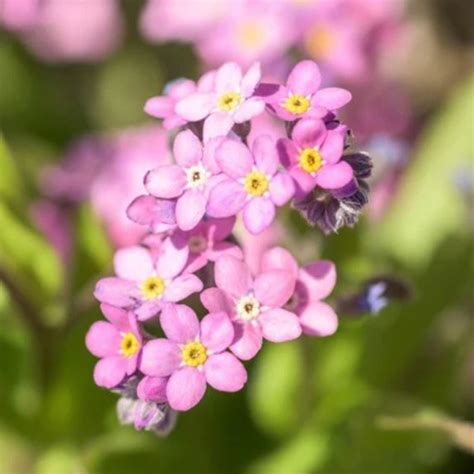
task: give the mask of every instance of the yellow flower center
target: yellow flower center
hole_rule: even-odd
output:
[[[122,339],[120,345],[120,353],[126,357],[130,357],[137,353],[140,348],[140,344],[134,334],[130,332],[123,334]]]
[[[185,364],[191,367],[197,367],[205,363],[208,357],[206,347],[202,343],[198,342],[188,342],[182,349],[182,359]]]
[[[238,39],[240,43],[243,47],[248,49],[256,47],[263,43],[264,35],[264,30],[261,24],[255,21],[251,21],[241,25],[237,32]]]
[[[162,295],[165,289],[165,284],[164,280],[157,276],[151,276],[145,280],[142,284],[141,289],[143,297],[148,300],[157,298]]]
[[[327,57],[331,50],[333,46],[334,42],[334,36],[332,32],[329,28],[324,28],[320,26],[311,30],[306,41],[306,47],[311,56],[319,59]]]
[[[306,112],[310,107],[310,103],[309,99],[304,96],[300,94],[290,94],[284,102],[283,106],[287,111],[293,114],[302,114]]]
[[[319,170],[323,166],[323,161],[319,151],[313,148],[306,148],[301,151],[300,155],[299,160],[300,165],[303,170],[309,173],[313,173]]]
[[[263,195],[267,191],[269,187],[269,183],[267,177],[259,171],[251,171],[245,178],[244,185],[245,191],[249,194],[253,196],[259,196]]]
[[[230,112],[240,104],[240,102],[241,98],[239,93],[235,92],[230,92],[223,94],[218,100],[218,105],[219,109],[224,110],[222,111]]]

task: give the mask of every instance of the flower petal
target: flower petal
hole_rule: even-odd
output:
[[[233,115],[233,119],[235,123],[242,123],[248,121],[257,116],[263,113],[265,109],[265,103],[263,99],[253,97],[244,101],[236,110]]]
[[[302,94],[303,96],[314,94],[319,88],[321,81],[321,74],[318,66],[314,61],[304,60],[295,65],[295,66],[290,73],[287,82],[287,86],[292,93]]]
[[[134,311],[139,321],[146,321],[152,318],[158,314],[162,310],[163,303],[161,299],[154,299],[143,302],[138,308],[137,307]]]
[[[137,281],[141,281],[153,274],[154,270],[153,261],[149,251],[145,248],[141,246],[132,246],[117,250],[114,256],[114,269],[117,276],[126,280]]]
[[[341,159],[344,149],[346,130],[345,126],[340,128],[329,132],[321,148],[321,154],[325,162],[331,164],[337,163]]]
[[[347,90],[341,88],[331,87],[329,88],[325,88],[318,90],[312,99],[313,104],[317,106],[323,107],[331,111],[337,110],[345,105],[351,101],[352,97],[351,93]]]
[[[298,122],[293,129],[292,136],[293,140],[302,148],[309,148],[320,147],[324,142],[327,135],[327,131],[325,123],[322,120],[309,118],[311,119],[303,119]]]
[[[242,363],[232,354],[225,352],[224,353],[213,355],[209,357],[204,366],[204,372],[207,382],[216,390],[227,392],[237,392],[243,388],[247,381],[247,373]]]
[[[207,207],[207,214],[212,217],[221,218],[234,216],[241,210],[245,203],[247,196],[241,184],[231,179],[226,179],[215,186],[210,192]]]
[[[301,269],[298,276],[298,280],[302,283],[308,293],[308,299],[311,301],[317,301],[326,298],[331,292],[335,286],[336,280],[336,268],[333,262],[326,260],[322,260],[303,266]]]
[[[195,312],[189,307],[185,305],[181,305],[170,303],[165,304],[161,313],[160,320],[161,326],[167,338],[177,343],[183,344],[195,339],[199,334],[200,327],[198,319]]]
[[[259,135],[252,144],[252,151],[258,170],[267,175],[272,176],[276,173],[279,162],[279,158],[275,141],[268,135]]]
[[[125,307],[133,305],[135,302],[135,297],[139,294],[135,283],[130,281],[111,277],[113,278],[103,278],[97,282],[94,293],[95,298],[101,302],[120,307]]]
[[[143,348],[140,364],[140,371],[146,375],[155,376],[168,376],[174,372],[179,366],[181,362],[181,354],[178,346],[175,342],[162,338],[150,340]]]
[[[203,291],[200,295],[200,300],[203,305],[210,313],[215,312],[225,312],[229,314],[232,308],[230,302],[223,291],[217,288],[208,288]]]
[[[273,202],[278,206],[283,206],[294,196],[295,192],[295,184],[293,179],[288,173],[284,172],[279,172],[271,179],[269,187],[270,195]]]
[[[322,337],[331,335],[336,332],[338,325],[338,319],[336,314],[332,308],[328,304],[320,302],[313,302],[304,307],[299,314],[299,319],[304,333],[309,335]]]
[[[192,408],[198,404],[204,396],[206,389],[206,382],[204,374],[195,368],[189,367],[185,367],[173,373],[168,382],[166,392],[169,405],[173,410],[182,411],[186,411]]]
[[[261,67],[259,62],[254,62],[243,77],[240,86],[240,90],[243,97],[247,98],[251,96],[254,92],[261,78]]]
[[[215,89],[218,94],[223,94],[229,92],[235,92],[240,89],[240,85],[242,78],[242,72],[240,67],[237,63],[233,62],[228,62],[224,64],[217,70],[215,78]]]
[[[232,342],[234,337],[234,331],[232,323],[228,315],[224,312],[218,312],[216,313],[211,313],[204,317],[201,323],[201,341],[206,347],[214,353],[219,353],[227,349]]]
[[[353,172],[352,168],[348,163],[344,161],[339,161],[341,162],[332,165],[328,165],[324,166],[318,172],[316,176],[316,181],[319,186],[325,189],[336,189],[341,188],[350,182],[353,178]]]
[[[160,96],[156,96],[149,99],[145,102],[144,110],[147,114],[157,118],[164,118],[170,115],[174,114],[174,101],[167,97]]]
[[[275,217],[275,207],[271,199],[264,197],[257,197],[252,199],[245,205],[243,213],[243,219],[245,226],[249,232],[255,235],[258,234],[270,226]]]
[[[262,338],[262,332],[260,326],[248,323],[242,324],[235,323],[234,328],[235,334],[234,341],[230,347],[230,349],[240,360],[250,360],[258,353],[262,346],[263,339]]]
[[[205,213],[207,200],[201,191],[197,190],[188,190],[178,199],[176,209],[176,218],[178,226],[181,230],[187,231],[193,229],[202,219]]]
[[[258,318],[262,329],[263,338],[273,342],[282,342],[298,338],[301,334],[302,330],[298,319],[296,315],[280,308],[272,309],[261,314]]]
[[[261,264],[261,268],[263,272],[280,269],[284,270],[293,275],[295,279],[297,278],[299,269],[298,264],[296,260],[289,251],[281,247],[273,247],[264,253]]]
[[[248,148],[241,142],[234,139],[225,139],[217,149],[215,154],[216,160],[223,172],[230,177],[236,179],[244,177],[251,171],[254,160]]]
[[[110,389],[120,384],[124,378],[126,373],[126,367],[127,363],[126,359],[118,355],[116,356],[108,357],[104,358],[97,362],[94,369],[94,381],[98,386]]]
[[[190,130],[184,130],[176,135],[173,145],[173,153],[177,163],[183,167],[190,167],[197,164],[202,158],[202,146],[197,136]]]
[[[203,129],[203,138],[204,144],[211,140],[215,138],[221,137],[225,137],[231,130],[234,124],[234,121],[230,114],[226,112],[214,112],[206,118],[204,122]]]
[[[243,261],[231,256],[223,256],[216,261],[214,269],[214,276],[217,287],[230,295],[238,298],[239,297],[248,293],[252,286],[252,278],[249,270],[247,266]]]
[[[298,150],[295,142],[289,139],[284,138],[277,141],[277,150],[279,157],[280,163],[287,169],[293,164],[298,163]]]
[[[119,332],[113,325],[108,322],[102,321],[95,321],[86,334],[86,347],[95,357],[104,357],[118,355],[120,347],[121,337]]]
[[[100,308],[103,314],[112,325],[120,331],[127,331],[129,328],[129,312],[121,308],[116,307],[108,304],[101,304]]]
[[[209,115],[216,104],[216,98],[214,93],[193,93],[178,102],[175,107],[175,112],[181,117],[189,121],[198,121],[203,119]]]
[[[140,399],[148,402],[150,401],[159,403],[163,403],[167,401],[166,393],[166,389],[168,378],[164,377],[159,377],[145,376],[139,383],[136,390],[137,395]]]
[[[177,197],[181,195],[186,184],[186,177],[181,167],[176,165],[163,165],[148,172],[145,177],[145,186],[148,192],[154,196],[161,198],[168,199]]]
[[[186,244],[186,240],[180,236],[176,235],[171,237],[166,238],[160,246],[159,253],[156,263],[156,269],[158,274],[161,278],[168,279],[172,278],[179,274],[186,265],[189,253],[189,249]]]
[[[262,305],[273,307],[279,307],[285,304],[293,294],[295,286],[295,276],[286,270],[269,270],[258,275],[255,280],[254,285],[255,296]]]
[[[202,291],[203,287],[202,281],[196,276],[192,274],[184,274],[174,279],[165,290],[163,299],[168,302],[177,302],[182,300],[194,293]]]

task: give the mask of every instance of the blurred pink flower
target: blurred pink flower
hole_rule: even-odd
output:
[[[0,3],[0,25],[9,30],[16,31],[21,31],[33,25],[38,20],[42,1],[40,0],[2,0]]]

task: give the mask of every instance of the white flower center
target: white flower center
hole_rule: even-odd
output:
[[[189,188],[195,188],[204,185],[209,176],[209,173],[200,161],[197,165],[186,168],[187,186]]]
[[[239,318],[245,321],[251,321],[258,317],[260,313],[260,303],[255,297],[251,296],[243,296],[238,300],[236,304],[236,308],[237,314]]]

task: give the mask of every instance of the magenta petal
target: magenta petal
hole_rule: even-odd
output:
[[[204,371],[207,382],[216,390],[227,392],[236,392],[242,389],[247,381],[247,373],[242,363],[233,355],[228,352],[223,353],[210,356],[204,366]]]
[[[203,140],[205,144],[209,141],[218,137],[225,137],[231,130],[234,124],[233,118],[226,112],[215,112],[210,115],[206,119],[203,126]]]
[[[196,276],[192,274],[186,274],[177,277],[172,281],[166,289],[164,295],[164,300],[171,302],[177,302],[182,300],[194,293],[202,291],[203,287],[202,281]]]
[[[197,190],[188,190],[177,200],[176,213],[176,219],[179,228],[184,231],[188,231],[194,228],[201,220],[205,213],[207,200],[201,191]]]
[[[235,217],[228,217],[230,218],[217,219],[209,220],[209,234],[215,242],[221,241],[228,237],[232,232],[236,221]]]
[[[280,161],[283,166],[288,169],[291,165],[298,162],[298,150],[295,143],[291,140],[283,138],[278,140],[277,145],[277,149]]]
[[[337,163],[341,158],[343,154],[345,141],[346,129],[342,127],[340,130],[336,130],[329,132],[326,139],[321,147],[320,151],[325,163],[332,164]]]
[[[181,195],[186,184],[186,177],[184,172],[180,166],[174,165],[163,165],[147,173],[145,177],[145,187],[149,193],[156,197],[168,199],[177,197]]]
[[[257,116],[263,113],[265,109],[265,102],[261,99],[253,97],[244,101],[238,108],[233,115],[233,120],[237,123],[242,123],[248,121]]]
[[[129,328],[129,312],[121,308],[116,307],[108,304],[103,303],[100,306],[101,311],[110,323],[120,331],[127,331]]]
[[[168,382],[166,392],[169,405],[173,410],[182,411],[186,411],[192,408],[198,404],[204,396],[206,389],[206,382],[204,374],[195,368],[189,367],[185,367],[173,373]]]
[[[254,197],[245,205],[243,213],[243,219],[245,226],[249,232],[255,235],[260,233],[267,228],[268,228],[275,218],[275,207],[271,199],[264,197]]]
[[[305,195],[309,193],[315,187],[317,182],[315,177],[300,168],[295,166],[290,170],[290,174],[294,180],[297,188],[297,193],[300,195]]]
[[[158,97],[153,97],[147,100],[144,107],[144,111],[148,114],[154,117],[159,118],[165,118],[170,115],[174,114],[174,102],[170,98],[161,96],[156,96]]]
[[[140,369],[144,374],[152,376],[167,376],[174,372],[179,366],[181,362],[181,351],[176,343],[163,338],[150,340],[143,348],[140,364]]]
[[[290,252],[285,249],[281,247],[274,247],[269,250],[265,252],[262,258],[261,265],[262,271],[266,272],[270,270],[284,270],[293,275],[295,280],[298,275],[299,268],[297,262]]]
[[[287,86],[292,93],[296,93],[304,95],[304,96],[314,94],[319,88],[321,81],[321,76],[319,68],[314,61],[307,60],[303,60],[296,65],[291,71],[287,81]]]
[[[285,304],[293,294],[295,286],[295,276],[286,270],[269,270],[258,275],[255,280],[254,285],[255,296],[262,305],[273,307],[278,307]]]
[[[335,286],[336,280],[336,268],[333,262],[325,260],[321,260],[304,266],[301,269],[298,276],[298,280],[302,283],[308,293],[308,297],[310,301],[316,301],[326,298],[331,292]]]
[[[99,386],[110,389],[120,384],[125,376],[126,372],[127,360],[121,356],[117,355],[118,356],[107,357],[97,362],[94,369],[94,381]]]
[[[153,261],[149,251],[145,248],[141,246],[132,246],[117,250],[114,256],[114,269],[117,276],[125,280],[140,281],[144,280],[152,274],[154,270]]]
[[[247,195],[244,190],[241,184],[231,179],[226,179],[215,186],[210,192],[207,207],[207,214],[212,217],[221,218],[234,216],[241,210],[245,203]]]
[[[201,323],[201,341],[208,349],[214,353],[218,353],[227,349],[232,342],[234,337],[234,331],[232,323],[228,315],[224,312],[218,312],[216,313],[211,313],[204,317]]]
[[[298,122],[293,129],[292,136],[293,140],[302,148],[311,148],[320,147],[324,142],[328,133],[325,124],[322,120],[310,118],[312,119],[303,119]]]
[[[216,96],[212,93],[193,93],[178,102],[175,107],[176,113],[181,117],[189,121],[198,121],[203,119],[209,115],[212,110],[216,105]]]
[[[181,272],[186,265],[189,254],[189,249],[184,238],[180,236],[177,235],[169,237],[164,240],[160,247],[159,254],[156,263],[156,269],[159,276],[165,279],[173,278]]]
[[[163,403],[167,401],[166,393],[166,389],[168,378],[164,377],[157,377],[145,376],[139,383],[137,387],[137,395],[140,399],[148,402],[149,401],[160,403]]]
[[[316,176],[317,184],[321,187],[325,189],[337,189],[342,187],[349,183],[353,178],[353,172],[352,168],[346,161],[341,161],[336,164],[323,166],[322,170],[319,170]]]
[[[135,297],[137,293],[136,283],[130,281],[111,277],[113,278],[104,278],[98,281],[95,288],[94,295],[100,302],[109,304],[120,307],[126,307],[135,303]]]
[[[113,325],[108,322],[102,321],[95,321],[88,331],[86,337],[86,346],[91,353],[97,357],[105,357],[114,355],[118,355],[120,347],[121,337],[119,332]]]
[[[209,312],[219,312],[223,311],[229,314],[232,309],[228,299],[223,291],[217,288],[207,288],[200,294],[200,298],[203,305]]]
[[[318,106],[323,107],[331,111],[337,110],[345,105],[351,101],[352,97],[351,93],[347,90],[340,88],[330,87],[332,88],[324,88],[317,91],[313,98],[313,103]]]
[[[234,341],[230,347],[230,349],[240,360],[250,360],[258,353],[262,346],[262,332],[259,325],[253,325],[249,323],[241,324],[235,323],[234,328],[235,334]]]
[[[296,315],[280,308],[272,309],[261,314],[258,319],[262,329],[263,337],[268,340],[274,342],[282,342],[298,338],[301,334],[302,330],[298,319]]]
[[[194,311],[189,307],[185,305],[181,305],[170,303],[164,305],[160,318],[160,322],[163,330],[167,338],[177,343],[183,344],[195,339],[199,334],[199,321]]]
[[[215,262],[214,273],[215,281],[218,288],[235,297],[246,295],[251,288],[253,283],[250,271],[244,262],[234,257],[228,256],[223,256]]]
[[[252,151],[258,170],[267,175],[272,176],[276,173],[279,163],[279,159],[275,141],[268,135],[259,135],[252,144]]]
[[[295,192],[295,184],[293,179],[288,173],[284,172],[279,172],[271,179],[269,187],[270,195],[273,202],[278,206],[283,206],[294,196]]]
[[[184,130],[176,135],[173,145],[173,153],[177,163],[181,166],[186,168],[197,164],[202,159],[202,146],[197,136],[189,130]]]
[[[300,323],[305,334],[322,337],[331,335],[336,332],[338,325],[338,319],[336,314],[332,308],[325,303],[319,302],[313,302],[303,308],[299,315]]]
[[[242,142],[232,139],[225,139],[217,149],[215,155],[217,162],[224,173],[230,177],[236,179],[244,177],[251,171],[253,164],[253,157],[249,150]]]

